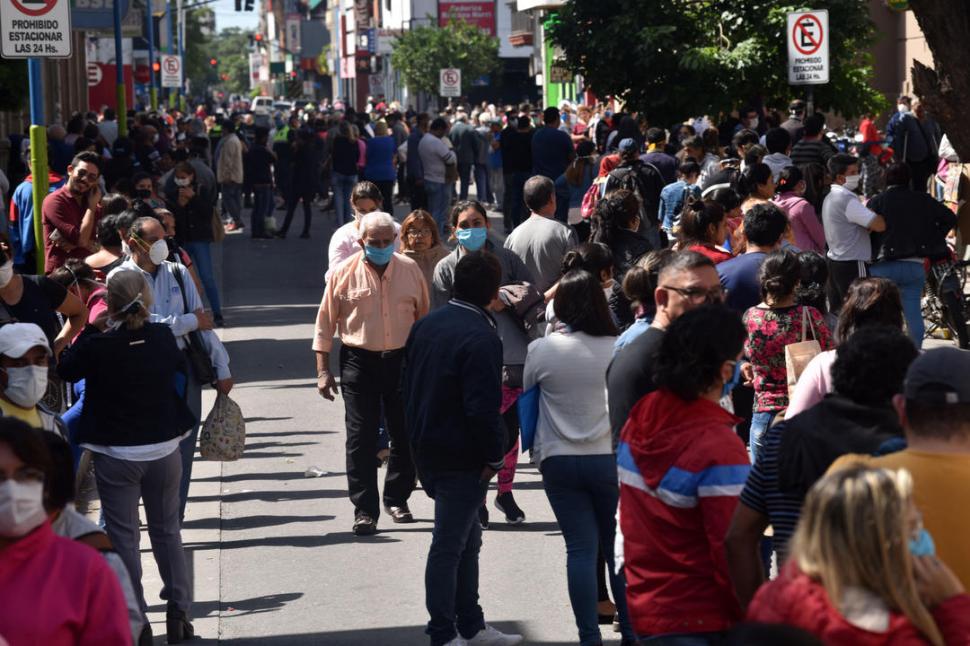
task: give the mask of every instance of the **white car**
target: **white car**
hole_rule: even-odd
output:
[[[257,115],[270,115],[273,109],[273,105],[274,101],[272,97],[264,96],[254,96],[251,103],[250,108],[253,113]]]

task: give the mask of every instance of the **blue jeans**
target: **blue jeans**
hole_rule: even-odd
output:
[[[230,182],[225,182],[221,184],[222,205],[224,214],[228,215],[231,221],[241,226],[242,224],[241,216],[242,208],[242,184]]]
[[[477,513],[487,492],[487,483],[482,482],[480,471],[464,471],[450,472],[421,470],[421,481],[426,493],[434,499],[434,528],[425,571],[426,604],[430,617],[426,630],[431,639],[432,646],[439,646],[453,640],[459,632],[466,639],[473,636],[485,627],[483,611],[478,602],[479,560],[482,532]]]
[[[442,234],[446,234],[448,225],[447,218],[447,212],[450,201],[450,188],[444,183],[425,180],[425,188],[428,198],[428,207]]]
[[[334,197],[334,206],[339,224],[345,224],[349,222],[354,218],[351,210],[350,197],[353,189],[358,180],[357,175],[346,175],[336,172],[332,172],[332,178]]]
[[[561,529],[566,543],[567,557],[567,586],[581,644],[585,646],[600,646],[602,642],[597,616],[597,595],[596,570],[598,549],[602,551],[610,574],[610,582],[624,638],[633,639],[634,635],[627,610],[624,575],[615,573],[613,552],[616,528],[615,517],[619,493],[615,460],[612,455],[590,456],[555,456],[543,460],[540,466],[545,491]]]
[[[749,445],[749,454],[752,465],[754,464],[757,457],[758,453],[762,447],[762,438],[764,434],[768,429],[779,411],[770,411],[768,412],[754,412],[752,418],[750,426]]]
[[[925,332],[925,326],[921,311],[921,297],[926,278],[923,263],[895,260],[877,263],[870,266],[870,275],[891,280],[900,289],[904,316],[906,321],[909,335],[916,347],[920,348]]]
[[[273,189],[271,185],[259,185],[253,187],[254,197],[254,207],[251,212],[251,235],[257,237],[266,235],[265,224],[265,219],[272,216],[274,208]]]
[[[469,191],[472,173],[472,164],[458,162],[459,188],[459,193],[458,198],[461,200],[467,200]]]
[[[214,316],[221,318],[221,300],[215,280],[211,255],[211,243],[202,241],[184,243],[183,247],[192,259],[203,286]]]
[[[478,201],[485,203],[492,202],[488,170],[487,166],[482,164],[476,164],[474,167],[474,176],[476,188],[476,193]]]

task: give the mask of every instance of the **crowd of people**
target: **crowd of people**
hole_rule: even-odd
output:
[[[493,507],[510,526],[528,522],[513,493],[520,458],[537,464],[566,552],[565,583],[581,645],[602,644],[601,624],[612,624],[623,644],[694,645],[766,643],[970,644],[970,563],[960,542],[967,528],[957,502],[970,487],[970,353],[954,348],[921,349],[924,333],[920,302],[928,264],[950,254],[956,215],[927,191],[941,137],[931,119],[902,98],[886,135],[906,142],[889,162],[874,149],[887,143],[870,122],[854,152],[835,148],[825,133],[825,118],[793,100],[788,120],[755,107],[719,121],[700,117],[666,128],[604,106],[475,106],[432,114],[409,111],[299,111],[258,123],[251,115],[131,114],[132,131],[120,134],[110,109],[50,128],[50,193],[42,204],[43,241],[35,240],[29,167],[16,179],[0,253],[0,412],[0,606],[0,634],[10,643],[151,643],[139,550],[138,501],[144,502],[153,554],[165,586],[168,643],[192,638],[191,599],[181,536],[205,384],[227,394],[233,387],[228,355],[213,329],[225,324],[210,249],[227,233],[284,239],[301,204],[304,239],[310,238],[315,206],[335,212],[324,287],[312,341],[320,396],[344,400],[348,489],[356,537],[375,535],[382,512],[394,523],[415,523],[408,501],[418,487],[434,500],[434,528],[426,566],[427,633],[433,646],[510,645],[523,641],[486,623],[478,592],[480,547],[490,523],[488,488],[497,479]],[[92,496],[100,499],[100,523],[83,513]]]

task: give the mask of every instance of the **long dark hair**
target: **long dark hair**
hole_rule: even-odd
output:
[[[758,162],[747,167],[738,180],[737,185],[738,192],[745,198],[749,197],[755,193],[760,185],[764,184],[771,178],[772,174],[770,167],[762,162]]]
[[[630,228],[632,223],[639,215],[639,202],[636,195],[632,191],[625,189],[619,189],[611,193],[599,201],[596,206],[593,217],[593,241],[605,244],[612,248],[621,228]]]
[[[577,269],[582,269],[598,277],[602,271],[612,269],[614,262],[613,255],[609,247],[602,243],[588,242],[566,252],[563,258],[560,271],[564,275],[570,271]]]
[[[840,341],[844,340],[860,328],[872,325],[887,325],[902,329],[903,325],[903,317],[900,291],[896,285],[888,279],[880,277],[872,277],[854,281],[850,286],[838,318],[837,336]]]
[[[715,231],[725,217],[725,212],[721,205],[712,200],[703,200],[690,196],[681,213],[679,239],[680,237],[680,247],[685,249],[694,244],[721,244],[724,240],[711,240],[711,226],[715,227]]]
[[[598,277],[583,269],[573,269],[566,273],[560,281],[553,304],[555,316],[574,332],[583,332],[592,336],[616,336],[618,332],[611,316],[605,295]]]

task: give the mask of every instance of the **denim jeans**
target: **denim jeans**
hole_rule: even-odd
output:
[[[241,219],[242,205],[242,184],[230,182],[225,182],[221,184],[222,205],[224,214],[228,215],[231,221],[241,226],[243,224]]]
[[[489,169],[488,184],[490,201],[494,202],[499,208],[504,208],[504,175],[501,167],[497,168]]]
[[[901,293],[902,304],[909,335],[916,347],[920,348],[925,331],[925,325],[921,311],[921,297],[926,278],[923,262],[911,262],[903,260],[881,262],[870,266],[869,271],[872,276],[887,278],[897,285]]]
[[[446,234],[448,225],[447,218],[447,212],[450,201],[450,191],[448,186],[444,183],[425,180],[425,188],[428,198],[428,207],[442,234]]]
[[[474,177],[476,189],[476,195],[479,202],[488,203],[492,201],[487,166],[482,164],[474,164]]]
[[[265,223],[265,219],[272,216],[274,208],[273,189],[271,185],[258,185],[253,187],[254,197],[254,207],[251,212],[251,235],[255,237],[266,235]]]
[[[545,491],[565,539],[567,554],[567,582],[569,595],[579,634],[580,643],[584,646],[598,646],[602,644],[597,613],[597,586],[596,571],[598,550],[601,550],[609,568],[610,582],[618,613],[623,637],[634,639],[626,603],[624,574],[615,574],[613,553],[616,529],[615,518],[619,493],[615,460],[611,454],[590,456],[555,456],[543,460],[540,466]]]
[[[439,646],[453,640],[459,632],[464,638],[470,638],[484,628],[484,615],[478,597],[479,565],[482,532],[477,513],[487,492],[487,483],[482,482],[480,471],[456,471],[452,472],[421,470],[421,482],[426,492],[434,501],[434,528],[425,571],[426,604],[430,617],[426,630],[431,639],[432,646]]]
[[[337,172],[333,172],[332,176],[334,196],[334,205],[338,221],[341,225],[350,222],[353,216],[351,210],[350,197],[353,189],[358,180],[358,175],[345,175]]]
[[[459,193],[458,198],[461,200],[467,200],[469,191],[472,174],[472,164],[459,162],[457,166],[458,167],[459,183]]]
[[[751,420],[749,442],[749,454],[751,462],[753,465],[762,446],[762,438],[764,434],[768,429],[779,411],[770,411],[766,412],[754,412]]]
[[[221,317],[221,301],[215,279],[211,254],[211,243],[204,241],[187,242],[182,245],[190,256],[203,285],[205,293],[214,316]]]

